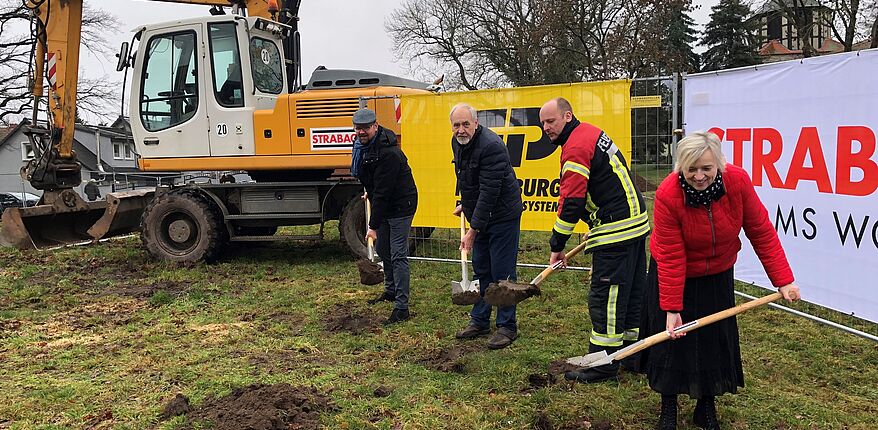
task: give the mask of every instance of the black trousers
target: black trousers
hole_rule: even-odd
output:
[[[588,299],[592,327],[589,350],[592,352],[609,349],[616,349],[622,346],[624,341],[634,341],[638,339],[646,280],[646,268],[645,237],[620,245],[598,249],[593,252],[592,263],[591,287]]]

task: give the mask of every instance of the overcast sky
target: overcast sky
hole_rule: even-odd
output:
[[[321,64],[331,68],[356,68],[394,74],[406,74],[405,69],[395,57],[391,48],[391,40],[384,30],[384,22],[391,12],[401,4],[402,0],[303,0],[300,12],[300,29],[302,36],[303,77],[307,80],[312,70]],[[208,7],[176,4],[143,0],[87,0],[91,5],[105,10],[116,16],[122,24],[119,33],[109,38],[117,45],[131,37],[130,30],[140,25],[161,22],[180,18],[206,15]],[[83,58],[86,68],[90,75],[113,75],[115,63],[105,60]],[[719,0],[695,0],[701,7],[692,14],[697,23],[702,24],[709,20],[710,7],[716,4]]]
[[[391,12],[401,4],[402,0],[303,0],[299,15],[302,40],[303,78],[307,81],[312,71],[321,64],[331,68],[347,68],[368,70],[411,77],[404,66],[406,61],[400,62],[393,53],[391,40],[384,29],[384,22]],[[103,9],[117,17],[121,23],[119,33],[107,36],[111,44],[117,47],[120,43],[131,39],[131,30],[140,25],[157,23],[182,18],[202,16],[207,14],[208,6],[186,5],[144,0],[85,0],[93,7]],[[122,81],[115,69],[115,61],[96,57],[84,51],[81,60],[81,66],[86,76],[93,78],[107,77],[112,80]],[[699,7],[691,16],[700,27],[709,20],[710,8],[720,0],[694,0]],[[697,52],[704,50],[696,47]]]

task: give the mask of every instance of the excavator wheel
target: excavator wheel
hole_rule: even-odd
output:
[[[365,205],[363,200],[357,197],[350,200],[345,206],[339,218],[339,222],[338,227],[341,241],[345,244],[355,257],[362,258],[368,258],[368,253],[365,240],[366,227],[365,214]],[[409,239],[409,256],[414,255],[416,248],[427,240],[435,229],[434,227],[412,227]]]
[[[357,196],[348,201],[340,214],[338,226],[340,239],[347,247],[354,256],[360,258],[368,258],[368,252],[365,240],[366,229],[365,210],[365,204],[363,200]]]
[[[154,199],[144,211],[141,221],[142,228],[141,237],[142,243],[151,255],[159,259],[182,262],[215,261],[224,245],[227,234],[220,215],[209,200],[193,190],[175,190]]]

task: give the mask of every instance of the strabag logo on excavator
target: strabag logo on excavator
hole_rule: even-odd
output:
[[[351,127],[330,127],[326,128],[310,128],[311,142],[311,150],[348,150],[352,149],[354,140],[356,136],[354,129]]]

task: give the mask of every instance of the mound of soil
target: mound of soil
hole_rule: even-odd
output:
[[[321,321],[326,331],[331,332],[339,332],[346,331],[355,334],[360,334],[364,332],[368,332],[376,329],[382,320],[379,316],[372,314],[371,312],[356,308],[351,302],[344,304],[337,304],[324,315]]]
[[[200,406],[185,412],[187,419],[187,428],[191,429],[197,423],[210,422],[214,430],[302,430],[317,429],[319,425],[319,417],[321,413],[335,411],[336,407],[331,399],[312,388],[302,387],[294,387],[285,383],[271,385],[258,384],[238,389],[226,396],[216,399],[208,399]],[[188,403],[183,407],[179,394],[165,409],[166,413],[173,409],[172,413],[188,409]]]

